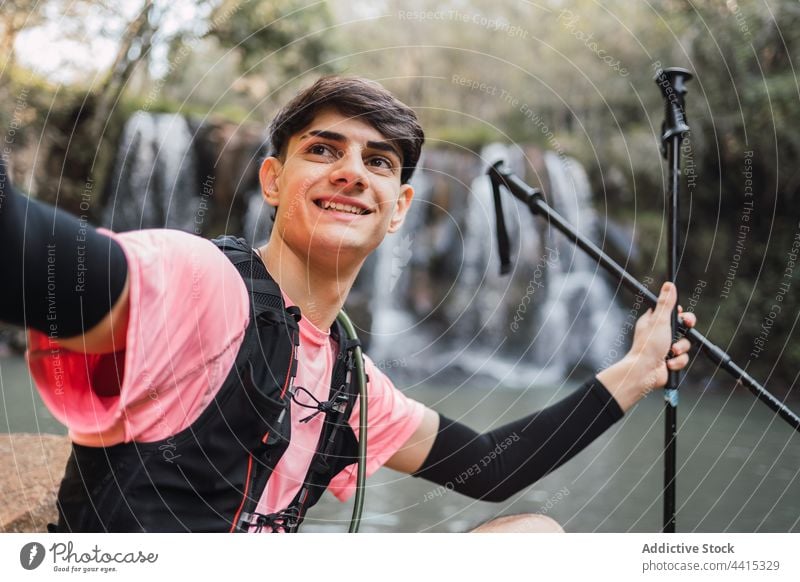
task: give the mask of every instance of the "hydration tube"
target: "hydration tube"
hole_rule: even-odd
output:
[[[353,511],[348,532],[357,533],[359,529],[363,510],[366,472],[367,438],[367,390],[366,375],[364,365],[363,353],[360,346],[356,346],[353,351],[355,371],[359,387],[359,421],[357,477]],[[343,327],[348,338],[352,340],[357,339],[357,334],[351,320],[342,309],[336,318]]]

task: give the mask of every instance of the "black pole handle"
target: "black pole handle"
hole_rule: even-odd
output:
[[[688,89],[686,83],[693,78],[692,74],[686,69],[675,67],[665,69],[661,69],[657,72],[655,80],[661,91],[665,102],[665,116],[662,126],[662,154],[666,159],[668,154],[667,148],[668,144],[673,137],[683,137],[690,129],[686,120],[685,105],[685,95]]]

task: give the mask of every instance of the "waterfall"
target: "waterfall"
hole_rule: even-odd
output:
[[[552,316],[549,325],[561,335],[557,348],[562,365],[570,366],[579,362],[594,369],[607,362],[609,351],[619,334],[623,321],[622,309],[616,304],[612,288],[598,264],[563,235],[556,233],[551,238],[551,244],[558,249],[559,260],[554,262],[543,312]],[[548,151],[544,157],[550,183],[550,204],[583,235],[601,246],[599,220],[593,204],[589,181],[583,166],[574,159]]]
[[[528,210],[506,192],[502,192],[505,223],[512,242],[511,257],[513,268],[509,275],[500,276],[495,226],[495,210],[491,184],[486,174],[490,165],[502,159],[516,173],[523,175],[527,164],[523,150],[517,146],[494,143],[483,148],[480,155],[481,167],[479,174],[472,180],[464,237],[464,268],[454,303],[464,316],[452,364],[466,373],[488,376],[505,385],[527,385],[532,382],[551,383],[558,381],[564,367],[558,359],[537,357],[537,346],[549,342],[550,334],[537,333],[537,323],[532,302],[530,313],[524,300],[531,267],[543,253],[543,244]],[[525,323],[520,330],[511,325],[513,315],[519,316],[524,308],[525,313],[521,320]]]
[[[559,383],[576,364],[593,370],[608,362],[609,350],[622,325],[621,309],[614,303],[613,291],[592,260],[560,234],[549,229],[545,221],[532,216],[525,205],[503,192],[504,214],[512,245],[513,273],[501,278],[496,245],[494,206],[490,183],[485,174],[488,165],[502,159],[522,178],[529,163],[522,148],[492,143],[481,150],[480,159],[469,158],[459,171],[451,158],[439,151],[429,156],[415,180],[417,209],[398,234],[382,243],[374,267],[371,309],[373,340],[369,349],[374,358],[393,358],[415,352],[414,365],[423,376],[447,370],[490,378],[505,386]],[[549,178],[548,198],[558,210],[587,237],[599,242],[600,227],[586,173],[577,161],[547,152],[543,163]],[[446,211],[459,236],[437,237],[446,243],[436,245],[429,214],[435,207],[433,181],[442,174],[448,176],[446,190],[461,182],[469,185],[468,190],[450,198]],[[419,287],[423,279],[434,286],[440,302],[419,301],[431,293]],[[447,280],[440,276],[441,265],[452,265]],[[466,179],[463,167],[474,168]]]
[[[466,315],[467,332],[471,337],[477,332],[487,335],[483,338],[488,343],[495,344],[502,340],[503,330],[502,318],[496,316],[499,308],[502,304],[506,279],[499,278],[499,262],[496,245],[494,205],[491,187],[486,171],[490,164],[502,159],[516,167],[516,163],[512,164],[509,148],[501,144],[490,144],[481,151],[480,158],[481,166],[479,174],[471,182],[471,192],[465,225],[464,256],[464,269],[457,288],[456,303],[460,311]],[[508,230],[516,234],[518,230],[516,221],[512,220]]]
[[[116,231],[124,231],[146,228],[165,227],[194,232],[202,198],[197,178],[197,167],[190,128],[185,117],[175,114],[155,114],[139,111],[134,114],[125,125],[118,152],[103,220],[105,226]]]
[[[419,162],[419,168],[411,181],[414,192],[411,208],[401,229],[396,233],[388,234],[376,251],[376,258],[373,268],[373,284],[369,305],[372,316],[370,350],[370,356],[377,362],[389,359],[396,359],[398,337],[403,339],[403,350],[405,354],[418,350],[425,344],[425,339],[414,335],[417,323],[413,313],[404,305],[403,298],[412,292],[410,280],[411,264],[415,254],[417,263],[425,263],[425,245],[419,238],[425,234],[423,229],[424,219],[430,199],[432,184],[425,169],[426,161],[424,155]]]

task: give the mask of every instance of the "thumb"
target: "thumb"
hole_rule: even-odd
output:
[[[657,320],[664,321],[670,321],[671,315],[677,301],[677,291],[675,285],[671,282],[665,282],[662,286],[660,293],[658,297],[657,304],[655,309],[654,316]]]

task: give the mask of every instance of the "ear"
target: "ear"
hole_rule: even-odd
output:
[[[412,186],[408,184],[401,185],[401,187],[399,196],[395,205],[394,212],[389,224],[388,233],[393,233],[398,231],[402,225],[409,209],[414,195],[414,191]]]
[[[278,179],[282,170],[282,163],[278,158],[272,157],[268,157],[263,162],[259,170],[259,178],[263,196],[266,203],[274,207],[278,207],[279,195]]]

